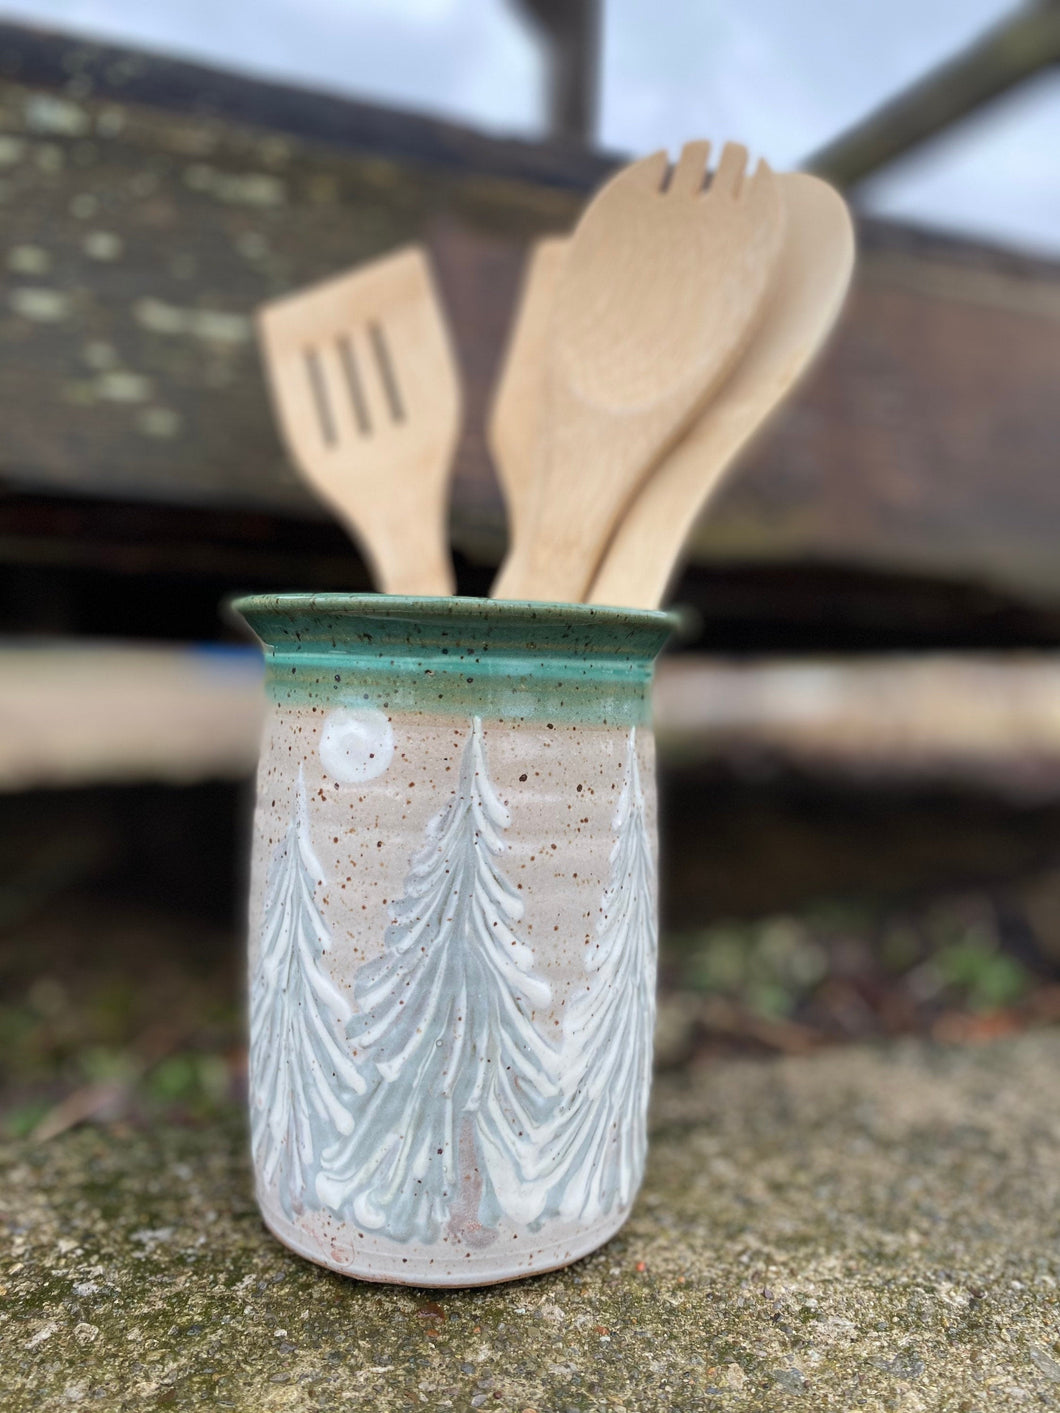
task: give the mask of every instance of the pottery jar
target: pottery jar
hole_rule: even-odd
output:
[[[490,1283],[562,1266],[599,1246],[624,1223],[642,1177],[651,1068],[657,936],[657,874],[653,740],[648,717],[653,662],[674,624],[666,613],[459,598],[289,594],[243,598],[235,605],[264,646],[269,704],[258,777],[250,894],[250,1110],[256,1193],[266,1223],[288,1247],[335,1270],[364,1279],[439,1286]]]

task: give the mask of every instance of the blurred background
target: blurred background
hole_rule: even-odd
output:
[[[451,513],[461,591],[485,593],[504,546],[503,511],[482,437],[484,416],[527,245],[570,226],[589,192],[623,156],[705,135],[742,140],[777,167],[815,169],[843,189],[859,214],[860,265],[840,332],[812,376],[709,511],[676,594],[693,628],[661,668],[656,702],[662,800],[664,952],[658,1062],[673,1066],[703,1054],[800,1052],[868,1037],[916,1033],[953,1045],[1060,1020],[1060,655],[1060,4],[965,0],[870,3],[687,0],[259,0],[23,0],[0,11],[0,1132],[44,1138],[89,1118],[207,1118],[243,1092],[242,925],[244,862],[260,706],[259,662],[218,608],[236,590],[367,588],[365,566],[287,466],[271,422],[250,319],[258,302],[415,239],[430,245],[455,330],[468,396]]]

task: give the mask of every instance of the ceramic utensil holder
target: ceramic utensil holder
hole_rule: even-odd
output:
[[[649,695],[654,659],[674,626],[666,613],[474,599],[294,594],[245,598],[234,605],[264,645],[270,703],[258,776],[250,898],[250,1102],[254,1171],[262,1216],[281,1242],[314,1261],[360,1279],[440,1286],[484,1285],[566,1265],[605,1242],[627,1217],[643,1172],[651,1066],[657,938],[655,788]]]

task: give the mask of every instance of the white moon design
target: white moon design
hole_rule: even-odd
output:
[[[385,714],[374,708],[355,710],[340,708],[329,713],[323,723],[319,746],[320,758],[326,772],[333,778],[344,783],[363,782],[382,775],[390,765],[394,752],[394,742],[391,724]]]

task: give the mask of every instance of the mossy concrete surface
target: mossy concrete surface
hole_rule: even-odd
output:
[[[81,1129],[40,1146],[14,1145],[7,1153],[0,1197],[7,1232],[0,1268],[0,1405],[4,1410],[281,1409],[633,1410],[780,1409],[995,1410],[1060,1407],[1060,1031],[1043,1031],[973,1049],[937,1049],[913,1043],[768,1062],[725,1061],[660,1079],[649,1174],[635,1214],[619,1238],[572,1269],[508,1286],[444,1293],[364,1285],[318,1269],[290,1254],[263,1230],[251,1197],[242,1124],[232,1116],[208,1128],[140,1131]]]

